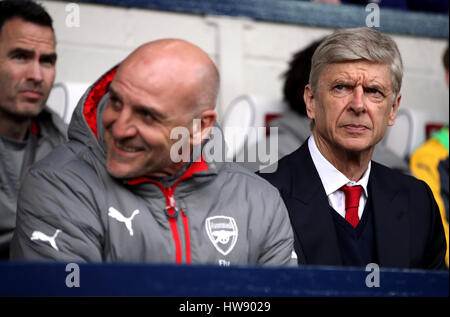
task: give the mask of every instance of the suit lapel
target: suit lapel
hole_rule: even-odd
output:
[[[342,265],[342,261],[337,241],[336,234],[328,200],[322,184],[309,152],[307,140],[292,158],[290,166],[294,165],[291,171],[297,171],[292,176],[292,183],[290,195],[285,199],[290,215],[294,230],[305,256],[307,264],[334,265]]]
[[[369,183],[369,192],[372,196],[376,246],[379,264],[384,267],[409,267],[409,223],[407,215],[408,203],[407,196],[404,191],[394,186],[397,184],[392,184],[392,180],[376,163],[372,162],[372,168]]]

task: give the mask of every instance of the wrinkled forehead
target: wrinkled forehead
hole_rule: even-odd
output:
[[[337,81],[341,80],[350,82],[363,84],[376,83],[384,86],[388,88],[392,88],[392,76],[391,71],[388,65],[384,63],[372,62],[364,60],[359,60],[357,61],[350,61],[327,64],[321,73],[319,79],[320,82],[329,81]]]

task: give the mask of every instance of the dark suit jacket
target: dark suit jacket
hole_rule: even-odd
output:
[[[380,267],[434,269],[445,269],[445,261],[446,243],[442,223],[437,205],[429,188],[424,182],[400,173],[372,161],[371,172],[369,178],[368,191],[373,203],[373,217],[377,257]],[[299,264],[342,266],[342,261],[328,199],[310,154],[306,141],[301,147],[289,155],[280,160],[276,172],[258,174],[278,188],[288,210],[295,236],[295,248],[298,258]]]

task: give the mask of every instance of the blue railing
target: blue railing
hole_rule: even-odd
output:
[[[153,296],[176,297],[319,297],[325,296],[340,297],[345,296],[382,297],[386,296],[445,297],[449,295],[449,273],[440,271],[402,270],[382,269],[378,272],[370,270],[328,267],[296,267],[292,268],[270,267],[236,267],[130,264],[76,264],[54,263],[25,263],[3,262],[0,266],[0,297],[11,296]]]
[[[204,0],[83,0],[75,2],[83,2],[128,7],[206,15],[221,15],[235,17],[247,17],[255,20],[333,28],[345,28],[366,26],[366,18],[370,11],[366,11],[364,6],[352,5],[333,5],[321,3],[314,3],[307,1],[283,0],[226,0],[222,1]],[[380,25],[378,29],[384,32],[438,38],[448,38],[449,26],[448,15],[407,11],[392,9],[380,8]]]

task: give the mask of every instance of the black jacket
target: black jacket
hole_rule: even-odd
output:
[[[372,161],[371,173],[369,178],[368,191],[373,200],[373,211],[376,252],[380,267],[430,269],[445,269],[444,259],[446,248],[445,236],[439,211],[430,189],[424,182],[398,172]],[[299,264],[342,266],[342,261],[332,217],[327,197],[319,176],[311,157],[306,141],[300,148],[279,161],[277,171],[273,173],[261,173],[260,175],[277,187],[288,209],[295,236],[295,247]]]

